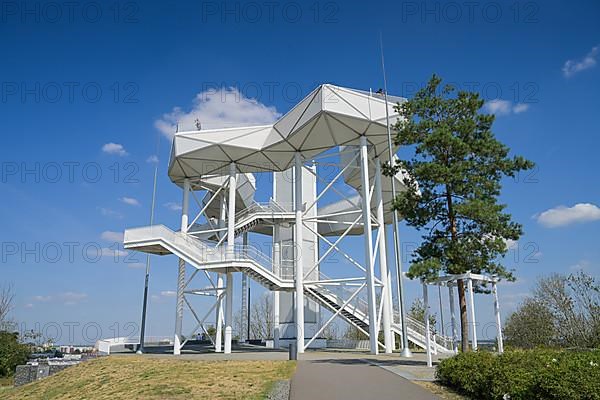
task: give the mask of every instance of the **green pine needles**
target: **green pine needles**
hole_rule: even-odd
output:
[[[475,92],[457,91],[450,85],[441,86],[442,79],[434,74],[426,87],[417,92],[413,98],[397,106],[397,110],[403,118],[394,126],[396,131],[395,144],[410,148],[413,154],[410,159],[403,160],[385,173],[390,174],[401,168],[408,173],[404,180],[408,190],[400,193],[393,204],[409,225],[423,233],[423,241],[413,254],[408,274],[410,278],[431,279],[443,274],[485,273],[509,280],[515,279],[512,273],[501,264],[500,259],[507,251],[507,240],[518,240],[522,233],[521,225],[513,221],[510,214],[505,212],[506,205],[498,203],[503,177],[514,177],[518,172],[532,168],[534,163],[522,157],[509,155],[509,148],[496,139],[492,130],[495,116],[480,112],[485,101]],[[461,315],[462,346],[465,351],[468,345],[468,328],[464,285],[459,281],[458,290]]]

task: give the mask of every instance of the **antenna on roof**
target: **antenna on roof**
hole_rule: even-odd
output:
[[[402,330],[402,347],[401,356],[406,357],[413,357],[408,345],[408,341],[405,314],[405,306],[403,292],[403,277],[401,261],[400,244],[398,229],[398,214],[394,209],[392,222],[397,278],[398,301]],[[385,104],[387,132],[388,139],[389,162],[391,167],[394,162],[394,152],[392,146],[392,141],[389,114],[389,109],[387,95],[387,83],[384,58],[382,34],[380,29],[380,42],[381,62],[384,88],[377,91],[378,94],[383,93]],[[396,199],[395,176],[391,175],[391,180],[392,198]]]

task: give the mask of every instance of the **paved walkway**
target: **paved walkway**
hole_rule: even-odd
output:
[[[398,400],[406,399],[411,400],[438,400],[438,397],[410,381],[384,369],[360,359],[341,358],[333,359],[304,360],[298,362],[297,370],[292,379],[291,385],[290,400],[313,400],[318,399],[339,400],[393,399]]]

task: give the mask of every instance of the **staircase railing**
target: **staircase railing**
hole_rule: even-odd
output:
[[[288,213],[293,212],[292,203],[280,203],[272,199],[267,202],[255,202],[248,207],[242,210],[236,214],[236,220],[241,222],[249,216],[254,214],[263,213]]]
[[[347,299],[353,296],[354,292],[343,285],[326,285],[318,283],[314,285],[317,286],[319,291],[336,299],[336,303],[339,305],[343,304]],[[365,306],[366,302],[361,301],[362,299],[358,295],[344,308],[351,312],[361,319],[368,323],[365,319],[368,314],[368,306]],[[319,272],[321,280],[333,280],[329,277],[322,272]]]
[[[341,305],[344,300],[350,297],[354,293],[343,285],[328,286],[322,285],[318,285],[320,291],[324,292],[333,296],[340,300],[336,302]],[[365,319],[368,314],[368,302],[362,297],[356,296],[347,309],[354,311],[357,310],[363,315],[355,315],[361,319]],[[413,331],[425,337],[426,327],[424,323],[409,316],[405,316],[407,327]],[[439,345],[447,349],[452,349],[452,338],[450,337],[437,334],[430,326],[430,337]],[[330,278],[322,272],[319,273],[322,280],[330,280]],[[400,319],[397,312],[394,312],[394,320],[400,321]],[[399,322],[397,325],[402,326]]]
[[[207,263],[218,262],[224,262],[232,260],[249,260],[253,262],[269,272],[273,273],[273,263],[271,257],[251,245],[235,244],[233,257],[230,256],[227,245],[214,246],[211,242],[199,239],[187,234],[180,232],[175,232],[163,225],[153,225],[147,227],[128,229],[126,232],[125,242],[130,242],[138,240],[145,240],[149,237],[164,238],[170,241],[175,245],[190,255],[194,255],[199,261]]]
[[[241,210],[236,215],[236,237],[241,229],[246,226],[249,221],[254,215],[259,214],[291,213],[293,211],[293,207],[292,203],[283,203],[277,202],[272,199],[267,202],[255,202],[246,208]],[[215,229],[215,223],[207,223],[200,224],[194,224],[193,235],[198,236],[203,234],[212,232],[216,234]],[[222,235],[225,232],[226,228],[221,228]]]

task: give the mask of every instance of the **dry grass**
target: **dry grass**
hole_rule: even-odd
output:
[[[14,377],[10,376],[12,377],[0,377],[0,388],[6,386],[12,386],[14,382]]]
[[[412,381],[415,383],[425,388],[431,392],[435,394],[441,398],[447,400],[464,400],[469,399],[461,395],[450,389],[443,386],[436,382],[424,381]]]
[[[85,362],[57,373],[41,381],[10,390],[1,392],[2,398],[7,400],[28,399],[111,399],[262,399],[277,380],[289,379],[295,369],[295,363],[284,361],[201,361],[131,356],[132,357],[106,357],[96,360]]]

